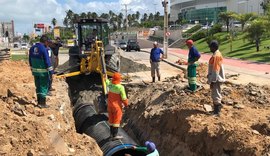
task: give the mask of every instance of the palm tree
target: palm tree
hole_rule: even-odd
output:
[[[263,20],[257,19],[259,20],[256,20],[252,21],[250,26],[246,29],[247,35],[246,37],[250,39],[249,40],[253,42],[255,41],[257,53],[259,51],[259,47],[260,41],[263,35],[266,30],[265,25],[266,25]]]
[[[83,11],[80,15],[80,18],[85,19],[87,18],[87,14],[84,12]]]
[[[51,22],[54,28],[56,26],[57,22],[56,18],[53,18]]]
[[[235,17],[235,13],[233,12],[229,12],[231,11],[227,12],[221,12],[219,15],[220,19],[225,22],[225,23],[227,27],[227,32],[229,32],[229,26],[231,19],[233,19]]]
[[[159,20],[160,18],[160,12],[157,12],[154,16],[155,21],[156,20]]]
[[[154,20],[154,16],[151,12],[148,18],[149,21],[153,21]]]
[[[136,11],[136,20],[139,21],[140,17],[140,12],[138,11]]]
[[[144,13],[142,20],[143,21],[145,21],[143,22],[147,21],[148,17],[147,13]]]
[[[92,18],[92,13],[91,12],[87,12],[87,18],[90,19]]]
[[[241,24],[242,32],[244,29],[244,27],[246,23],[255,19],[256,18],[258,17],[253,13],[247,13],[245,14],[240,14],[235,16],[237,17],[235,17]]]
[[[98,16],[96,12],[93,12],[92,14],[92,18],[96,19]]]

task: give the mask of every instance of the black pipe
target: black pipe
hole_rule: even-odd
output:
[[[118,140],[111,140],[110,137],[110,128],[107,122],[108,118],[107,115],[103,114],[97,114],[96,110],[94,105],[90,103],[77,103],[74,108],[73,111],[73,115],[77,132],[82,133],[84,133],[94,138],[100,147],[104,154],[104,156],[125,156],[125,154],[129,154],[132,156],[145,156],[146,154],[145,152],[139,151],[134,150],[132,147],[137,145],[135,141],[131,138],[128,135],[122,128],[119,128],[118,134],[122,136],[123,136],[123,138]]]

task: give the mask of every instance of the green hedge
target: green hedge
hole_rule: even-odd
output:
[[[199,30],[199,28],[200,30],[202,26],[201,25],[197,25],[193,27],[185,32],[186,33],[193,33]]]
[[[198,32],[190,37],[190,39],[194,40],[192,41],[197,41],[198,40],[206,37],[206,32],[205,31],[201,31],[199,32]]]

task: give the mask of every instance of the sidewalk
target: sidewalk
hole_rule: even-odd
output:
[[[270,72],[270,64],[258,63],[248,61],[238,60],[239,59],[224,58],[224,62],[225,72],[229,74],[239,74],[241,75],[239,81],[242,81],[238,83],[242,83],[246,84],[250,82],[253,82],[261,85],[270,84],[270,74],[266,74]],[[168,55],[167,53],[168,58],[163,60],[166,62],[174,66],[183,70],[186,70],[187,66],[185,65],[178,65],[175,63],[178,59],[182,58],[183,59],[187,59],[188,54],[188,50],[184,50],[179,48],[168,48]],[[201,54],[200,62],[208,62],[211,56],[210,54]],[[150,53],[151,49],[152,48],[149,48],[140,50],[145,52]]]

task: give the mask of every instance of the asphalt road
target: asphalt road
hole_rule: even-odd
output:
[[[138,39],[139,44],[141,49],[149,48],[153,48],[153,42],[148,40],[142,39]],[[161,48],[164,46],[161,44],[159,44],[159,47]]]

